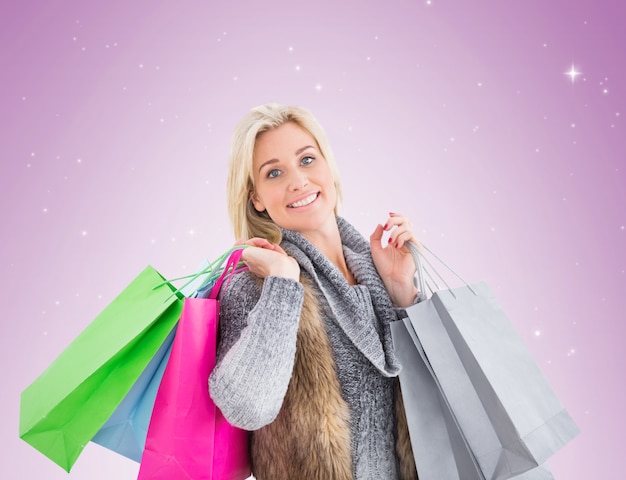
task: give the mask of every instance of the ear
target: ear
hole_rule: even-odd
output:
[[[266,210],[263,203],[256,194],[255,192],[251,192],[250,195],[250,199],[253,204],[254,208],[259,212],[262,212]]]

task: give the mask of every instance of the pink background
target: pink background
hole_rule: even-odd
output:
[[[494,290],[557,393],[584,432],[550,461],[557,479],[622,478],[624,415],[624,318],[626,303],[625,85],[626,41],[621,3],[607,0],[505,2],[493,0],[259,2],[143,1],[80,2],[4,2],[0,8],[0,131],[3,241],[0,245],[4,314],[0,348],[3,389],[0,478],[61,480],[69,475],[18,438],[19,395],[148,262],[169,278],[191,272],[205,258],[214,258],[233,243],[225,207],[226,156],[232,128],[250,107],[273,100],[310,107],[327,131],[340,166],[346,199],[341,212],[366,235],[393,210],[409,215],[420,238],[471,281],[486,280]],[[138,465],[90,443],[68,477],[91,480],[136,477]],[[573,79],[565,73],[573,67],[581,73]]]

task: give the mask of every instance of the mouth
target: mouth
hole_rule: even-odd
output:
[[[291,204],[287,205],[288,208],[298,208],[306,206],[310,204],[316,200],[320,194],[320,192],[316,192],[298,201]]]

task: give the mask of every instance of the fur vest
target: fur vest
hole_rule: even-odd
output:
[[[251,458],[253,474],[257,480],[353,480],[349,407],[342,397],[331,346],[311,286],[303,279],[305,294],[297,338],[296,355],[293,373],[279,414],[272,423],[251,434]],[[396,435],[396,451],[399,461],[399,475],[401,480],[416,480],[417,476],[399,385],[396,378],[395,411],[397,428]]]

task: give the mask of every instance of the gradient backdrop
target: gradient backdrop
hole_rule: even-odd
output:
[[[233,243],[225,207],[226,158],[232,128],[250,107],[272,100],[311,108],[328,132],[341,172],[346,197],[341,212],[366,235],[392,211],[408,214],[419,237],[471,281],[484,279],[491,285],[553,387],[584,432],[550,461],[557,479],[623,479],[624,432],[626,273],[626,91],[626,40],[621,3],[612,0],[446,1],[207,1],[3,2],[0,8],[0,135],[3,239],[0,248],[3,314],[0,353],[2,380],[1,479],[66,479],[69,475],[18,438],[19,395],[148,262],[170,277],[192,272],[204,258],[214,258]],[[138,465],[90,443],[68,478],[93,480],[137,478]]]

